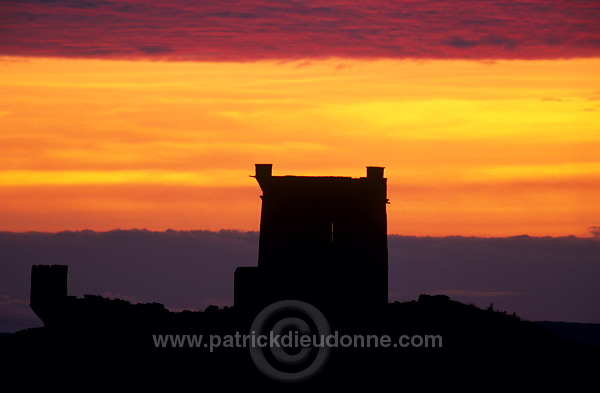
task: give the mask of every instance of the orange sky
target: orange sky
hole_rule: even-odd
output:
[[[207,62],[163,62],[18,58],[0,58],[0,230],[21,231],[102,230],[140,228],[155,230],[220,229],[258,230],[260,208],[260,189],[252,177],[255,163],[274,163],[274,174],[364,176],[366,165],[386,166],[389,197],[388,218],[389,234],[420,235],[505,236],[527,234],[535,236],[588,235],[587,227],[600,225],[600,59],[484,61],[351,60],[340,58],[307,61]]]

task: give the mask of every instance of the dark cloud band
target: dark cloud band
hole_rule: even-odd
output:
[[[225,2],[176,0],[172,1],[110,0],[74,1],[21,0],[0,2],[0,55],[111,58],[147,58],[181,60],[231,60],[238,61],[274,58],[280,59],[315,57],[473,59],[540,59],[600,56],[600,3],[595,0],[507,0],[379,1],[339,0],[317,1],[233,0]]]

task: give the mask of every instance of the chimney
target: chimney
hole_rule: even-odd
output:
[[[377,178],[382,179],[384,176],[384,167],[367,166],[367,178],[373,179]]]
[[[255,164],[255,172],[256,170],[255,176],[257,179],[271,177],[272,175],[272,164]]]

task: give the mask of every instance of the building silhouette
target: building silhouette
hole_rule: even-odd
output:
[[[275,301],[293,299],[307,301],[322,310],[337,332],[346,337],[387,337],[390,343],[402,343],[401,339],[439,337],[438,346],[422,346],[419,340],[411,347],[334,346],[330,363],[313,378],[298,384],[302,391],[318,388],[334,391],[359,387],[379,391],[393,384],[417,388],[446,389],[453,380],[461,387],[503,386],[510,389],[526,380],[534,386],[555,386],[560,379],[567,387],[580,380],[582,387],[589,386],[597,372],[598,348],[561,338],[534,323],[492,308],[482,309],[454,301],[444,295],[420,295],[417,301],[387,303],[386,181],[381,167],[367,167],[366,178],[339,177],[273,176],[271,164],[257,164],[255,176],[263,192],[258,267],[238,267],[235,272],[234,308],[212,306],[201,312],[171,312],[159,303],[133,304],[123,300],[85,294],[82,299],[67,294],[68,267],[64,265],[32,265],[30,306],[44,323],[44,329],[28,329],[0,344],[6,378],[25,373],[18,381],[33,379],[47,385],[53,381],[110,381],[110,386],[125,381],[137,388],[156,388],[159,380],[172,391],[175,382],[186,388],[193,384],[212,390],[256,386],[266,392],[282,388],[257,370],[258,364],[248,353],[249,348],[224,345],[214,351],[198,346],[157,346],[153,335],[176,337],[236,337],[252,328],[256,311]],[[263,348],[271,353],[262,359],[284,373],[302,372],[313,365],[318,355],[311,353],[296,365],[295,357],[302,349],[296,347],[282,355],[271,348]],[[263,325],[265,337],[278,325],[301,315],[284,311]],[[315,346],[311,351],[325,350],[325,346]],[[404,378],[399,382],[398,369]]]
[[[329,308],[342,303],[348,306],[387,305],[388,277],[387,229],[386,205],[388,201],[383,167],[366,167],[366,177],[354,178],[348,177],[272,176],[272,164],[256,164],[256,178],[263,193],[260,228],[258,267],[238,267],[235,272],[234,308],[259,308],[276,301],[288,299],[303,300],[322,308]]]
[[[260,227],[258,267],[237,267],[234,276],[234,309],[254,312],[276,301],[289,299],[306,301],[324,310],[337,309],[341,304],[348,308],[382,306],[388,304],[388,256],[387,252],[386,183],[382,167],[367,167],[366,177],[354,178],[348,177],[272,176],[272,164],[256,164],[256,178],[263,192]],[[67,294],[68,265],[33,265],[31,272],[30,307],[47,327],[63,327],[68,325],[97,326],[116,321],[131,323],[149,322],[162,324],[167,312],[163,305],[157,303],[133,305],[120,299],[112,300],[93,295],[77,298]]]

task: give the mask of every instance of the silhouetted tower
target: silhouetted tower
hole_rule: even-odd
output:
[[[388,287],[386,193],[386,182],[382,167],[367,167],[367,176],[359,178],[341,177],[272,176],[272,164],[256,164],[256,178],[263,192],[260,228],[258,267],[241,267],[236,270],[234,302],[236,307],[263,306],[274,301],[286,299],[296,299],[327,307],[335,304],[358,305],[386,304]]]
[[[64,265],[33,265],[31,273],[30,306],[36,315],[43,321],[45,326],[52,326],[55,317],[59,319],[61,310],[67,298],[67,280],[68,266]]]

